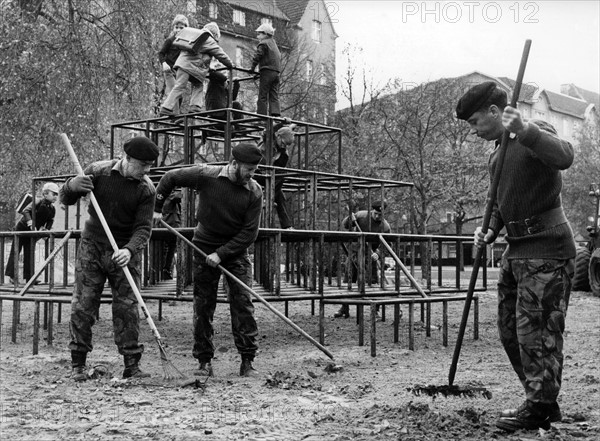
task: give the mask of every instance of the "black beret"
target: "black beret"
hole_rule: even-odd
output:
[[[124,150],[126,154],[133,158],[144,161],[152,161],[156,160],[159,155],[159,150],[155,143],[154,143],[148,138],[143,136],[139,136],[130,139],[124,143]]]
[[[371,206],[372,206],[373,210],[381,212],[382,210],[382,205],[384,210],[385,209],[387,208],[387,202],[385,201],[376,201],[374,202],[373,202]]]
[[[494,81],[488,81],[477,85],[468,90],[460,99],[456,107],[456,115],[458,119],[467,120],[484,105],[484,104],[491,96],[498,86]]]
[[[262,157],[261,151],[259,149],[256,144],[248,142],[243,142],[238,144],[232,148],[232,156],[238,161],[243,163],[252,164],[257,164],[261,161]]]

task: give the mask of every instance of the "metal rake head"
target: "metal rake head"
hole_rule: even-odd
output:
[[[163,346],[159,344],[161,363],[163,370],[163,378],[167,380],[175,380],[187,378],[169,359]]]
[[[464,387],[445,385],[440,386],[432,385],[416,385],[406,389],[411,392],[416,396],[427,395],[435,398],[441,395],[445,397],[452,396],[458,396],[464,398],[472,398],[480,396],[490,400],[492,397],[492,393],[483,387]]]

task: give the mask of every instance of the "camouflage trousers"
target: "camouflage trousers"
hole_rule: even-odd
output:
[[[194,330],[194,339],[193,356],[200,361],[208,361],[213,358],[215,349],[212,339],[214,334],[213,323],[214,313],[216,308],[218,284],[221,274],[221,270],[205,265],[205,258],[194,252],[194,300],[193,304],[194,312],[193,322]],[[254,317],[254,307],[252,303],[250,293],[243,289],[239,284],[225,276],[227,281],[232,330],[235,345],[242,356],[253,359],[257,349],[256,339],[258,334],[257,324]],[[252,282],[251,265],[248,253],[227,259],[220,264],[250,287]],[[195,242],[206,254],[212,253],[215,249],[208,249],[199,243]]]
[[[112,260],[113,248],[109,245],[86,239],[82,239],[79,247],[75,270],[75,283],[71,307],[70,333],[71,341],[68,348],[74,351],[87,352],[92,351],[92,329],[99,311],[101,295],[107,278],[112,290],[112,307],[114,339],[121,355],[141,354],[145,348],[138,343],[139,333],[139,319],[138,302],[122,268],[115,264]],[[138,288],[140,284],[140,254],[133,254],[128,266]]]
[[[524,387],[527,400],[542,403],[552,403],[556,401],[561,387],[563,363],[563,335],[571,288],[571,280],[574,270],[574,259],[563,260],[547,259],[516,259],[508,260],[503,257],[499,275],[498,290],[498,326],[501,341],[512,365]]]

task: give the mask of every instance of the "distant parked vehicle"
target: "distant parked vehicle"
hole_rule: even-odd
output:
[[[577,251],[575,273],[573,280],[573,290],[584,291],[590,291],[596,296],[600,296],[600,242],[598,222],[599,218],[600,200],[600,188],[598,184],[592,183],[589,190],[589,196],[595,198],[595,211],[593,217],[593,224],[587,227],[589,239],[586,247],[579,247]]]

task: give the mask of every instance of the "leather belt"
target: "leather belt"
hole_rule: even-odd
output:
[[[508,222],[505,226],[509,237],[519,237],[536,234],[554,227],[568,222],[563,210],[561,206],[556,208],[552,209],[538,215],[535,215],[523,220]]]

